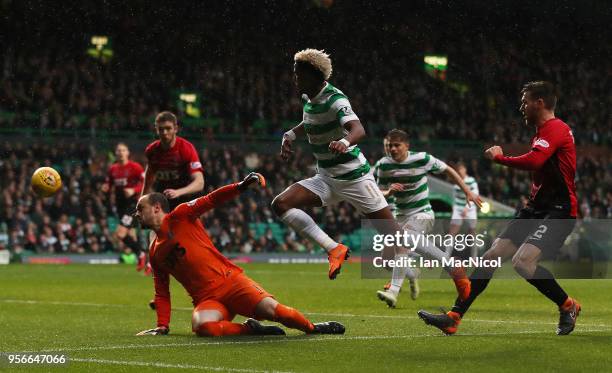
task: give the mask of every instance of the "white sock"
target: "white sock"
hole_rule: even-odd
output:
[[[419,274],[418,268],[408,267],[406,273],[406,277],[410,280],[414,280],[418,278]],[[417,260],[418,260],[418,255],[414,254],[415,253],[410,253],[409,256]]]
[[[398,294],[407,275],[409,268],[404,266],[397,266],[393,268],[392,274],[391,285],[389,290],[396,295]],[[397,262],[403,258],[408,258],[409,254],[397,254],[394,258]]]
[[[291,208],[283,214],[279,219],[292,228],[301,235],[312,240],[323,248],[328,252],[338,246],[338,243],[331,239],[314,221],[306,212],[296,208]]]

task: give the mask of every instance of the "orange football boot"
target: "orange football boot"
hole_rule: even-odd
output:
[[[342,244],[338,244],[335,248],[329,251],[328,255],[329,267],[329,271],[328,275],[330,280],[335,279],[339,273],[343,264],[345,260],[349,258],[350,254],[350,249],[346,246]]]

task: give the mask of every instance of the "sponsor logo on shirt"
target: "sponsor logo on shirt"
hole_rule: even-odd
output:
[[[541,146],[543,148],[548,148],[550,146],[548,142],[545,140],[540,138],[535,141],[533,146]]]
[[[162,181],[175,180],[180,178],[180,174],[179,171],[173,170],[159,170],[161,171],[157,171],[156,176],[158,180]]]

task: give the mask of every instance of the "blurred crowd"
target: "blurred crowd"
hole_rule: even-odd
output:
[[[118,221],[110,194],[102,192],[101,186],[105,180],[111,160],[107,149],[97,149],[92,145],[71,143],[47,145],[30,145],[5,143],[0,146],[0,153],[4,155],[0,163],[0,244],[18,252],[24,251],[51,253],[95,253],[127,250],[123,243],[112,238],[113,223]],[[205,167],[206,191],[240,180],[253,169],[267,176],[269,185],[266,189],[250,191],[220,208],[206,213],[202,218],[204,223],[219,249],[228,252],[244,253],[282,251],[311,252],[317,249],[311,242],[300,238],[292,231],[274,236],[269,223],[283,224],[274,217],[270,207],[271,200],[289,185],[312,174],[312,158],[298,150],[294,159],[288,166],[274,155],[252,153],[244,154],[235,143],[221,150],[204,149],[200,155]],[[335,209],[312,209],[308,212],[324,225],[337,240],[341,234],[348,234],[360,227],[359,215],[351,208],[344,204]],[[30,176],[33,170],[41,166],[52,166],[61,173],[64,185],[61,192],[48,199],[39,199],[30,192]],[[257,224],[264,226],[265,231],[257,233]],[[133,159],[142,160],[142,155],[135,152]]]
[[[0,128],[34,126],[39,129],[129,130],[150,129],[152,117],[162,109],[177,110],[177,91],[199,92],[201,116],[217,126],[208,130],[213,134],[238,133],[249,135],[278,134],[301,119],[300,98],[293,86],[292,56],[299,49],[312,46],[328,50],[335,64],[331,82],[346,93],[371,135],[380,136],[393,127],[408,128],[414,140],[453,139],[503,143],[525,142],[532,132],[519,124],[519,90],[526,81],[548,79],[557,85],[560,95],[558,113],[573,129],[577,144],[612,145],[612,68],[605,57],[611,52],[609,43],[596,43],[601,34],[596,23],[583,26],[580,33],[547,17],[536,21],[527,19],[512,21],[491,13],[484,21],[475,13],[461,19],[451,12],[437,14],[433,3],[430,15],[425,9],[403,9],[401,4],[386,4],[375,7],[359,1],[337,3],[329,9],[316,9],[308,1],[272,2],[265,7],[237,3],[187,7],[164,13],[166,23],[159,23],[156,15],[120,8],[106,10],[116,18],[84,19],[85,25],[62,24],[71,10],[34,4],[23,15],[13,8],[14,16],[9,18],[8,36],[0,63]],[[86,55],[89,35],[86,23],[101,22],[100,28],[107,29],[114,55],[107,63]],[[449,56],[445,82],[434,78],[424,72],[423,55],[433,53]],[[523,26],[539,36],[527,40],[508,31]],[[48,13],[65,15],[60,18],[48,18]],[[367,15],[376,11],[376,23]],[[444,29],[436,26],[445,19]],[[42,19],[32,17],[38,10]],[[231,17],[215,16],[228,13]]]
[[[348,95],[370,138],[378,141],[390,128],[403,128],[421,145],[440,140],[486,144],[526,143],[534,132],[520,124],[519,91],[526,81],[546,79],[556,83],[560,96],[557,115],[572,127],[577,145],[603,149],[612,146],[612,66],[608,61],[611,45],[602,31],[608,24],[594,4],[565,11],[552,1],[519,7],[501,2],[492,10],[468,4],[437,2],[375,2],[359,0],[326,3],[332,7],[320,7],[321,2],[298,0],[271,2],[186,2],[179,8],[152,0],[141,10],[142,2],[104,3],[88,0],[59,7],[52,3],[8,0],[0,3],[6,22],[0,23],[0,132],[29,129],[43,136],[52,128],[77,133],[82,141],[52,144],[10,142],[0,143],[0,245],[40,252],[96,252],[124,250],[122,243],[112,241],[114,209],[100,187],[109,165],[111,145],[98,141],[103,133],[150,131],[153,115],[167,109],[179,112],[179,120],[186,118],[177,103],[177,91],[200,92],[199,107],[203,120],[191,134],[210,141],[228,134],[241,135],[244,142],[261,135],[277,136],[300,121],[302,114],[299,96],[293,85],[293,53],[308,46],[324,49],[330,53],[335,68],[330,81]],[[201,150],[208,190],[238,180],[253,168],[269,176],[270,187],[247,195],[203,217],[219,248],[229,252],[312,251],[314,247],[291,232],[279,239],[270,205],[272,198],[293,182],[314,173],[311,155],[299,153],[288,166],[268,151],[245,154],[242,146],[231,144]],[[581,217],[611,218],[612,159],[608,152],[579,153],[577,181]],[[513,206],[520,206],[529,191],[529,175],[455,153],[448,162],[463,160],[479,183],[482,194]],[[355,210],[343,204],[338,207],[308,211],[335,237],[352,232],[361,225]],[[28,193],[31,172],[42,164],[58,168],[66,185],[57,196],[42,201]],[[86,54],[92,33],[108,35],[113,56],[103,61]],[[449,57],[444,79],[435,78],[424,71],[424,54],[439,54]],[[381,152],[367,151],[373,165]],[[142,161],[142,149],[133,149],[134,159]]]
[[[0,245],[18,252],[71,253],[121,252],[127,250],[122,243],[114,240],[112,232],[117,216],[109,194],[102,191],[101,187],[112,159],[109,149],[83,143],[57,143],[50,145],[14,143],[0,143],[0,152],[3,156],[0,163]],[[264,152],[244,152],[238,143],[227,143],[217,148],[205,148],[200,155],[204,165],[207,191],[240,180],[250,171],[260,172],[268,178],[268,188],[247,192],[223,207],[208,212],[201,218],[218,248],[229,253],[274,252],[312,252],[318,249],[283,225],[273,214],[270,205],[273,198],[291,184],[314,173],[312,156],[299,147],[289,164],[282,162],[277,155]],[[581,218],[612,218],[612,160],[609,155],[597,157],[579,157],[577,183]],[[526,201],[530,186],[528,174],[475,159],[467,162],[469,171],[479,183],[481,194],[518,208]],[[337,240],[361,227],[360,215],[346,203],[333,207],[309,209],[309,213]],[[52,166],[61,173],[64,184],[61,192],[51,198],[39,199],[29,192],[30,174],[39,166]],[[142,161],[141,149],[134,148],[132,159]],[[367,154],[371,163],[375,162],[381,153],[372,152]],[[281,227],[280,233],[274,231],[274,226]],[[447,159],[450,164],[460,159]]]

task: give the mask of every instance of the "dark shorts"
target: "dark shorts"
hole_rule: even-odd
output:
[[[563,246],[566,238],[572,231],[576,223],[576,219],[572,217],[565,211],[550,210],[544,211],[531,208],[524,208],[517,213],[514,219],[510,221],[508,225],[498,238],[509,239],[518,248],[524,243],[528,243],[537,247],[543,252],[549,253],[554,252]]]
[[[117,204],[117,215],[119,220],[119,224],[127,228],[132,228],[134,221],[133,215],[136,211],[136,200],[124,203]]]

